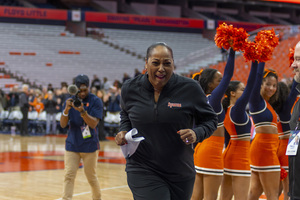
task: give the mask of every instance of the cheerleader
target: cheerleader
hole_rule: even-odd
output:
[[[250,143],[251,121],[246,111],[246,109],[254,83],[258,63],[253,61],[246,88],[241,81],[231,81],[225,93],[225,97],[223,101],[223,106],[226,113],[224,123],[226,129],[230,136],[230,140],[223,154],[224,168],[224,173],[221,188],[221,200],[231,200],[233,194],[235,200],[243,200],[247,199],[247,194],[249,189],[251,170],[250,172],[249,153]]]
[[[261,62],[258,66],[256,81],[250,97],[249,104],[250,113],[252,116],[254,122],[256,134],[250,146],[250,162],[251,170],[250,189],[248,195],[248,200],[257,200],[264,190],[268,200],[278,199],[278,195],[280,175],[280,163],[277,155],[278,141],[277,120],[277,115],[270,103],[275,102],[278,98],[277,88],[278,84],[278,76],[274,70],[264,70],[265,63]]]
[[[225,68],[224,72],[224,76],[218,71],[214,69],[209,68],[205,69],[200,73],[193,78],[199,81],[201,86],[204,91],[208,96],[208,100],[210,104],[218,116],[218,127],[216,131],[207,139],[202,142],[197,144],[195,148],[194,157],[195,168],[197,173],[196,174],[195,182],[193,191],[192,200],[206,199],[209,200],[216,200],[218,195],[218,191],[222,180],[223,174],[223,163],[222,154],[224,143],[224,123],[225,113],[222,106],[221,101],[229,83],[233,75],[234,65],[235,51],[230,48],[229,56]]]

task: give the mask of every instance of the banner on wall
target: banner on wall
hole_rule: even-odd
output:
[[[72,21],[77,22],[81,21],[81,11],[77,10],[73,10],[72,13]]]
[[[110,23],[124,24],[139,25],[165,26],[168,27],[191,28],[197,28],[201,29],[204,28],[204,20],[198,19],[175,18],[169,17],[144,16],[137,15],[123,14],[121,14],[99,13],[95,12],[85,12],[85,20],[88,22]]]
[[[0,17],[17,18],[39,19],[54,20],[67,20],[67,11],[63,10],[47,9],[30,8],[16,7],[12,7],[0,6]]]
[[[271,26],[271,24],[262,24],[242,22],[218,21],[211,20],[205,21],[201,19],[175,18],[171,17],[145,16],[129,14],[102,13],[98,12],[90,12],[72,11],[52,9],[26,8],[22,7],[16,7],[0,6],[0,18],[6,17],[7,18],[21,18],[39,20],[52,20],[67,21],[68,19],[74,21],[80,21],[104,23],[139,25],[156,26],[165,27],[188,28],[205,29],[205,28],[213,30],[221,23],[226,22],[227,24],[231,24],[236,27],[243,27],[246,31],[250,31],[266,26]],[[67,17],[69,12],[69,18]]]

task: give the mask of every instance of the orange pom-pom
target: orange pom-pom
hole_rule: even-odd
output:
[[[251,61],[259,60],[262,53],[262,49],[257,43],[251,42],[247,42],[246,46],[245,44],[244,54],[243,54],[246,61],[246,62]]]
[[[231,25],[226,25],[228,24],[224,23],[220,25],[219,26],[216,30],[216,34],[214,39],[216,44],[219,48],[223,48],[222,47],[227,50],[231,47],[234,51],[243,51],[244,49],[245,44],[249,35],[243,28],[235,28]]]
[[[283,168],[281,168],[280,179],[281,181],[285,179],[287,177],[287,173],[285,169]]]
[[[265,62],[272,59],[272,54],[274,50],[275,47],[279,44],[279,40],[278,36],[275,35],[274,29],[270,30],[263,30],[258,32],[255,38],[255,42],[248,42],[245,49],[244,54],[244,58],[248,61],[254,61],[256,60],[260,62]]]
[[[272,47],[273,48],[275,48],[279,43],[279,39],[278,35],[276,35],[274,30],[272,27],[272,30],[262,30],[258,32],[256,38],[255,36],[255,41],[258,43],[262,43],[264,45],[268,45]]]
[[[295,48],[290,48],[289,51],[289,67],[291,67],[291,66],[294,61],[294,56]]]
[[[267,45],[260,47],[264,50],[262,50],[262,54],[259,60],[258,58],[259,63],[260,62],[265,62],[272,59],[272,55],[274,48],[268,45]]]

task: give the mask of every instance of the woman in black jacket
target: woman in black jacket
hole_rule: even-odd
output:
[[[155,199],[172,200],[190,200],[192,193],[195,177],[195,169],[193,159],[193,153],[192,144],[198,141],[202,141],[210,136],[217,127],[217,117],[211,106],[207,103],[207,99],[199,84],[195,81],[189,78],[183,77],[174,73],[174,62],[172,49],[164,43],[157,43],[152,45],[148,48],[145,63],[147,73],[136,77],[125,82],[122,87],[121,96],[121,120],[120,131],[116,136],[115,140],[118,145],[126,145],[125,134],[133,128],[137,129],[139,135],[145,138],[140,143],[134,154],[126,158],[126,163],[127,181],[135,200],[151,200]]]

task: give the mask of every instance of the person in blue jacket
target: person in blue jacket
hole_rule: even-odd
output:
[[[98,159],[98,152],[100,148],[98,133],[96,129],[99,120],[102,120],[103,107],[101,99],[89,92],[89,80],[88,76],[80,74],[75,79],[75,85],[77,86],[78,90],[77,96],[81,103],[77,108],[74,104],[74,98],[70,98],[66,100],[60,121],[61,128],[65,128],[69,124],[68,136],[66,140],[65,155],[64,159],[65,165],[64,187],[62,200],[72,199],[75,179],[77,171],[79,167],[80,161],[82,159],[84,168],[84,172],[91,187],[93,200],[100,200],[101,196],[100,187],[96,172],[96,168]]]
[[[193,151],[192,144],[198,141],[202,141],[207,138],[213,133],[217,126],[217,117],[211,106],[208,104],[207,99],[200,85],[195,81],[189,78],[178,75],[174,73],[174,62],[172,49],[166,43],[155,43],[148,48],[145,61],[145,67],[147,71],[144,75],[140,75],[125,82],[122,87],[121,94],[121,117],[120,132],[116,135],[115,140],[117,145],[126,145],[125,134],[135,127],[138,131],[138,136],[144,137],[134,154],[126,158],[126,163],[127,181],[135,200],[152,200],[156,199],[171,200],[190,200],[192,193],[195,177],[195,169],[193,159]]]

